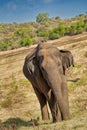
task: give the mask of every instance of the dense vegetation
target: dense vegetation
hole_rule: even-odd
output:
[[[36,18],[36,22],[30,22],[18,24],[19,23],[6,24],[0,23],[0,51],[2,51],[12,49],[18,48],[24,46],[28,46],[34,44],[36,44],[42,41],[52,40],[57,39],[63,36],[68,35],[74,35],[79,34],[85,31],[87,31],[87,14],[80,14],[80,15],[75,17],[75,18],[66,19],[62,19],[59,17],[58,16],[54,18],[49,18],[47,13],[40,13],[42,14],[38,14]]]

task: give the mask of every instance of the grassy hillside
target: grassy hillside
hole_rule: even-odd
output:
[[[1,52],[0,53],[0,130],[2,130],[2,127],[5,127],[5,130],[7,130],[8,127],[10,129],[8,130],[13,130],[13,126],[17,130],[87,130],[87,33],[83,33],[78,35],[72,36],[66,36],[62,38],[56,40],[48,41],[58,47],[60,49],[67,49],[71,51],[74,57],[75,62],[75,66],[73,69],[72,67],[68,70],[67,71],[67,80],[69,95],[69,102],[71,117],[71,119],[67,121],[64,121],[53,124],[52,120],[45,122],[44,123],[41,119],[41,115],[38,101],[36,95],[35,95],[30,83],[27,81],[23,75],[22,70],[23,65],[25,56],[31,51],[34,46],[29,47],[25,47],[18,49],[9,51]],[[77,79],[76,78],[80,79],[76,82],[69,82],[69,80],[73,79]]]
[[[49,18],[45,21],[37,22],[30,22],[18,24],[19,23],[6,24],[0,23],[0,51],[11,50],[16,49],[14,48],[19,48],[23,46],[29,46],[33,44],[36,44],[42,41],[45,41],[57,39],[63,36],[70,35],[74,35],[82,33],[87,31],[87,15],[83,14],[83,15],[76,16],[75,18],[63,19],[62,19],[58,17],[53,18]]]

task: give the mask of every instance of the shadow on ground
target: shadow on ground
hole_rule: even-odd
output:
[[[11,127],[16,127],[17,128],[22,126],[26,126],[30,127],[28,126],[38,125],[34,123],[34,120],[26,121],[23,120],[19,118],[11,118],[7,119],[4,123],[3,121],[2,126],[6,128]]]
[[[0,123],[0,130],[5,130],[3,129],[8,130],[17,130],[17,128],[24,127],[31,127],[35,128],[36,125],[38,127],[44,124],[47,125],[48,124],[52,124],[52,122],[44,122],[40,123],[39,120],[40,119],[32,119],[29,121],[25,121],[19,118],[10,118],[8,119],[4,122]]]

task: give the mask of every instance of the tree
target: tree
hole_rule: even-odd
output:
[[[47,21],[49,18],[47,13],[39,13],[36,17],[36,22],[40,23],[41,22]]]

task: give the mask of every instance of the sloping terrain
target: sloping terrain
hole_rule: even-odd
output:
[[[32,22],[18,23],[10,23],[6,24],[4,23],[0,23],[0,51],[4,51],[16,49],[24,46],[28,46],[32,45],[37,44],[42,41],[46,41],[50,40],[57,39],[63,36],[69,36],[77,34],[81,34],[83,32],[87,32],[87,14],[82,14],[72,18],[62,19],[60,17],[56,17],[50,18],[46,16],[45,15],[43,12],[41,17],[39,17],[40,21],[36,20],[36,22]],[[45,20],[42,19],[45,18]]]
[[[34,46],[32,46],[15,50],[8,51],[4,52],[0,52],[0,121],[1,123],[0,130],[5,126],[6,130],[9,126],[9,130],[15,127],[15,129],[20,130],[71,130],[87,130],[87,33],[83,33],[83,34],[72,36],[68,36],[58,39],[59,40],[48,41],[49,43],[47,44],[53,44],[59,48],[60,49],[66,49],[71,51],[74,57],[75,65],[76,66],[72,68],[72,67],[68,70],[67,71],[67,80],[69,95],[69,102],[70,106],[71,120],[67,121],[65,121],[53,124],[51,122],[53,121],[45,122],[41,121],[41,117],[39,105],[36,95],[35,95],[30,83],[27,81],[23,75],[22,69],[24,61],[25,56],[31,51]],[[73,83],[68,80],[72,80],[73,78]],[[77,80],[74,79],[79,79]]]

